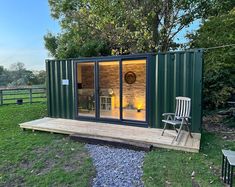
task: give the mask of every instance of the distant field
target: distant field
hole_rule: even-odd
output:
[[[19,89],[12,89],[0,90],[0,105],[15,104],[17,103],[17,100],[22,100],[24,104],[25,103],[29,103],[42,102],[46,102],[46,92],[45,88],[24,88],[26,89],[21,88]]]

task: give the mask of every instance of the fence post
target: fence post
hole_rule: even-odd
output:
[[[30,95],[30,104],[32,104],[32,88],[29,89]]]
[[[3,92],[4,91],[0,90],[0,105],[3,105]]]

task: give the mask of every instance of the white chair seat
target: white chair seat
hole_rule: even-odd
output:
[[[183,122],[180,120],[162,120],[162,122],[167,123],[173,125],[179,125]]]

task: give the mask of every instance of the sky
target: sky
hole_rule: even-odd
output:
[[[34,70],[40,70],[45,69],[45,59],[49,58],[48,53],[44,46],[44,42],[43,37],[48,31],[54,33],[54,34],[60,32],[60,28],[58,22],[52,19],[50,15],[50,8],[47,0],[0,0],[0,65],[2,65],[6,68],[9,68],[11,64],[15,63],[20,62],[24,63],[27,69]],[[180,38],[177,42],[183,43],[187,42],[184,36],[187,30],[184,30],[178,34],[176,38]],[[190,25],[190,30],[196,30],[199,26],[199,20]]]
[[[45,69],[45,59],[49,57],[47,51],[44,46],[43,36],[49,31],[53,33],[58,33],[60,30],[58,22],[52,19],[50,15],[50,9],[47,0],[0,0],[0,64],[7,68],[12,64],[18,62],[23,62],[27,69],[34,70],[40,70]]]

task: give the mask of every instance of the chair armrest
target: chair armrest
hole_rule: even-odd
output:
[[[162,116],[170,116],[168,115],[174,116],[176,114],[174,113],[163,113]]]

